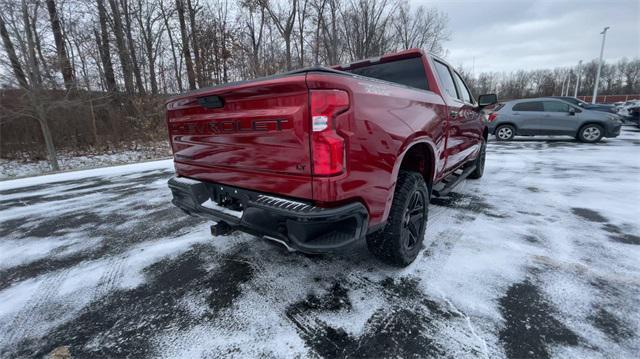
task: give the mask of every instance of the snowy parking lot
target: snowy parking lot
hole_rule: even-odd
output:
[[[166,182],[173,172],[170,160],[0,182],[0,357],[39,357],[63,346],[75,357],[304,357],[598,357],[635,357],[640,350],[640,146],[640,133],[635,127],[624,127],[620,137],[589,146],[568,138],[520,138],[508,143],[489,143],[485,175],[480,181],[466,181],[447,198],[432,200],[424,248],[416,261],[404,270],[385,266],[369,255],[364,247],[336,256],[304,256],[243,233],[213,238],[207,222],[186,216],[171,204]]]

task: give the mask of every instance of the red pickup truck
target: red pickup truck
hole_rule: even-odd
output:
[[[340,251],[365,238],[372,253],[391,264],[405,266],[414,260],[422,246],[431,196],[443,196],[465,177],[478,178],[483,174],[488,130],[479,113],[481,108],[497,101],[494,94],[480,96],[477,103],[461,78],[445,61],[415,49],[344,65],[304,69],[255,80],[227,84],[180,95],[168,101],[166,116],[177,176],[169,180],[174,204],[189,214],[214,220],[213,233],[223,234],[236,229],[276,241],[291,249],[309,253]]]

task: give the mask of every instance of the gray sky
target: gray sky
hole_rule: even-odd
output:
[[[623,57],[640,57],[640,0],[634,0],[558,0],[554,1],[508,0],[410,0],[412,4],[438,8],[448,14],[451,39],[444,46],[448,50],[447,59],[455,66],[463,65],[465,69],[472,70],[475,56],[475,73],[486,71],[509,71],[521,69],[551,68],[561,66],[575,66],[580,59],[588,61],[599,56],[602,27],[609,26],[605,48],[605,60],[614,61]]]

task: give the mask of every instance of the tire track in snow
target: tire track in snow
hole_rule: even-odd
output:
[[[118,283],[120,278],[123,276],[126,265],[127,259],[126,257],[119,255],[109,259],[106,270],[102,274],[98,280],[92,297],[92,301],[97,301],[112,292]]]
[[[9,324],[5,329],[5,339],[2,345],[1,353],[12,348],[19,341],[27,337],[32,328],[41,324],[42,320],[46,320],[47,312],[46,310],[50,305],[52,298],[56,297],[59,291],[61,282],[65,280],[70,269],[65,269],[52,274],[47,274],[42,277],[41,282],[35,289],[20,310],[14,315]]]

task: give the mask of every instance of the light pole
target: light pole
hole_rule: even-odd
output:
[[[579,89],[580,81],[582,59],[581,61],[580,59],[579,63],[578,63],[576,84],[574,92],[574,97],[577,98]]]
[[[602,63],[603,59],[603,54],[605,43],[607,30],[611,27],[608,26],[606,27],[605,27],[601,33],[603,35],[602,37],[602,41],[599,61],[597,71],[594,87],[592,99],[592,104],[595,104],[597,96],[599,80],[600,76]]]

